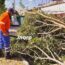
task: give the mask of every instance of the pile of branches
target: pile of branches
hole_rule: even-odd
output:
[[[48,15],[42,12],[38,11],[36,12],[27,12],[25,16],[23,25],[20,27],[17,34],[19,35],[17,36],[32,36],[32,39],[30,40],[22,41],[21,39],[17,40],[16,44],[13,44],[14,47],[12,48],[13,50],[14,51],[21,54],[26,55],[29,57],[31,57],[33,60],[32,59],[33,65],[38,65],[36,64],[42,65],[47,63],[47,65],[51,63],[57,63],[61,65],[64,65],[62,58],[61,58],[63,54],[65,54],[64,52],[65,48],[65,39],[64,41],[65,37],[65,25],[64,21],[59,19],[56,17],[52,15]]]

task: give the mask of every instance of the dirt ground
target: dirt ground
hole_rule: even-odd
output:
[[[0,65],[30,65],[28,63],[22,60],[22,61],[17,59],[15,60],[16,59],[7,60],[4,58],[0,58]]]

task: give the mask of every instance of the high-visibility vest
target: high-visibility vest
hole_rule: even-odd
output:
[[[7,33],[5,32],[8,31],[10,27],[10,20],[9,13],[7,12],[3,12],[5,13],[1,14],[0,19],[0,29],[3,33]]]

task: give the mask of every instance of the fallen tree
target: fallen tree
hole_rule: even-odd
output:
[[[64,28],[65,30],[65,25],[64,21],[61,21],[60,19],[52,17],[51,15],[48,15],[38,11],[39,12],[27,12],[25,16],[23,25],[20,27],[17,34],[20,36],[32,36],[32,39],[31,40],[27,40],[25,41],[24,39],[24,41],[20,39],[18,40],[17,40],[16,44],[13,44],[14,48],[12,48],[13,50],[14,51],[20,54],[25,55],[26,55],[32,58],[34,60],[28,60],[33,62],[31,63],[34,65],[40,64],[41,65],[45,64],[46,65],[47,62],[47,64],[48,65],[48,63],[51,64],[56,63],[60,65],[64,65],[63,61],[64,62],[61,57],[64,53],[65,52],[61,49],[64,48],[65,48],[65,45],[62,44],[65,43],[64,39],[65,41],[65,32]]]

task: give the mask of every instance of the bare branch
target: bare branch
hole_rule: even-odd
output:
[[[57,60],[50,57],[49,58],[47,57],[48,58],[37,57],[37,59],[44,60],[50,60],[55,62],[61,65],[65,65],[64,63]]]
[[[60,61],[61,59],[57,53],[55,51],[54,54]]]
[[[36,48],[40,50],[45,56],[49,58],[49,55],[47,53],[37,46],[33,46]]]
[[[64,65],[64,63],[59,61],[60,60],[54,59],[56,58],[51,58],[47,53],[37,46],[34,47],[38,49],[47,57],[45,58],[38,57],[38,59],[44,60],[44,59],[48,60],[47,59],[55,62],[61,65]]]
[[[47,49],[51,54],[51,56],[55,59],[54,55],[51,50],[50,50],[48,46],[47,45]]]

